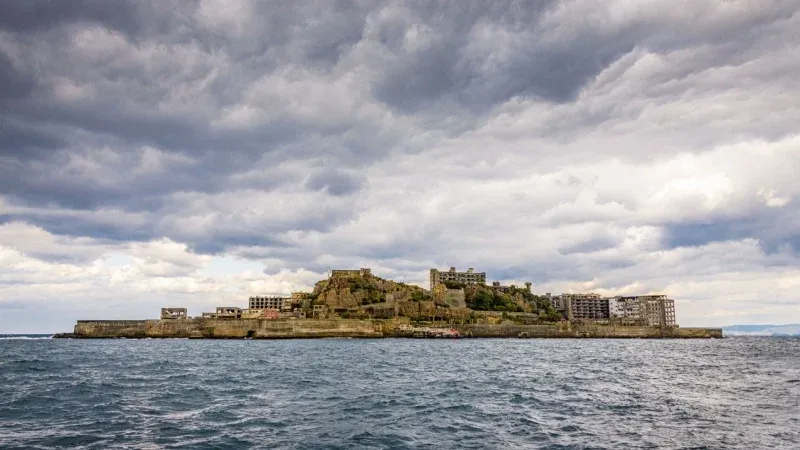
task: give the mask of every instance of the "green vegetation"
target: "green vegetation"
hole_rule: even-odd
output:
[[[563,317],[551,304],[546,308],[547,312],[543,315],[539,315],[541,320],[547,322],[556,322],[560,321]]]
[[[522,312],[524,310],[507,294],[494,292],[490,289],[483,289],[479,288],[473,295],[469,295],[466,299],[467,307],[475,310],[488,311]]]
[[[420,289],[416,289],[411,292],[409,296],[409,300],[417,302],[422,301],[432,301],[433,299],[432,295]]]
[[[463,283],[455,281],[443,281],[442,284],[444,285],[449,289],[461,289],[465,287],[465,283]]]
[[[371,317],[377,315],[409,317],[415,320],[441,320],[461,322],[473,322],[486,319],[470,315],[441,297],[439,290],[435,291],[440,296],[435,299],[433,293],[416,286],[368,275],[367,276],[338,277],[319,281],[304,308],[309,309],[315,304],[324,304],[341,317],[362,317],[366,314]],[[553,309],[547,297],[534,295],[524,287],[510,286],[501,290],[482,284],[467,284],[451,281],[443,281],[442,284],[449,289],[463,289],[466,307],[476,311],[504,312],[504,319],[522,323],[558,322],[562,316]],[[380,306],[376,309],[370,306],[387,301],[389,293],[398,305],[392,309],[386,309]],[[340,308],[350,308],[347,312]],[[353,308],[361,310],[357,314]]]
[[[510,286],[504,293],[484,285],[469,285],[465,287],[466,306],[474,310],[506,312],[546,311],[540,315],[540,320],[553,322],[561,319],[560,314],[553,309],[550,301],[547,297],[534,295],[525,288]]]

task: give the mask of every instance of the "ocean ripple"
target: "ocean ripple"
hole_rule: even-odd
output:
[[[610,448],[800,448],[800,338],[732,338],[721,340],[401,340],[348,340],[340,339],[261,341],[150,340],[66,340],[2,338],[0,352],[0,448],[477,448],[605,449]]]

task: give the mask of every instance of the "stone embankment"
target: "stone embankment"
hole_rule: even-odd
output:
[[[317,338],[347,337],[363,338],[403,337],[407,335],[400,331],[401,322],[390,320],[320,319],[281,320],[261,319],[242,319],[236,320],[195,318],[174,320],[92,320],[78,321],[72,333],[55,334],[55,338],[157,338],[256,339]],[[583,325],[561,323],[552,325],[474,324],[451,325],[463,337],[486,338],[722,338],[722,330],[717,328],[673,328]]]

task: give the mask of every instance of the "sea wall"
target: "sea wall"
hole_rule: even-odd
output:
[[[714,328],[667,328],[636,326],[577,325],[566,323],[547,325],[525,325],[503,324],[498,325],[476,324],[454,325],[461,335],[465,336],[485,338],[521,337],[542,338],[722,338],[722,330]]]
[[[264,319],[213,319],[196,318],[192,319],[129,321],[78,321],[74,330],[74,337],[87,338],[112,338],[116,337],[135,338],[301,338],[326,337],[383,337],[382,325],[370,321],[335,319],[278,320]]]
[[[249,338],[260,339],[348,337],[362,337],[369,338],[406,336],[396,328],[408,322],[394,320],[316,319],[283,320],[265,319],[217,319],[195,318],[189,319],[107,321],[78,321],[72,334],[63,337],[94,338],[218,338],[224,339]],[[722,330],[705,328],[672,328],[584,325],[574,325],[567,323],[544,325],[519,325],[507,324],[468,324],[452,326],[463,336],[481,338],[529,337],[534,338],[722,338]]]
[[[77,337],[96,338],[116,338],[120,337],[131,338],[142,338],[147,337],[147,320],[78,320],[73,332]]]

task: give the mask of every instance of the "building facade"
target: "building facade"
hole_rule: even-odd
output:
[[[494,291],[506,293],[510,291],[517,286],[511,286],[501,285],[499,281],[493,281],[491,287]],[[531,292],[532,290],[532,282],[526,282],[524,283],[526,291]]]
[[[188,319],[187,308],[171,308],[161,308],[161,319]]]
[[[568,320],[602,320],[610,318],[610,314],[609,299],[601,297],[599,294],[591,293],[584,293],[582,294],[562,294],[559,299],[559,307],[566,311]]]
[[[249,299],[249,309],[256,310],[272,309],[280,311],[287,307],[291,308],[291,297],[277,296],[251,296]]]
[[[371,275],[371,268],[361,268],[357,270],[346,270],[336,269],[331,271],[331,278],[353,278],[366,277]]]
[[[430,286],[431,292],[438,285],[444,283],[445,281],[456,282],[466,284],[486,284],[486,276],[485,272],[475,272],[473,268],[468,268],[467,272],[457,272],[455,267],[450,267],[449,271],[440,271],[436,269],[430,269]]]
[[[229,306],[224,306],[222,307],[217,307],[215,312],[203,312],[202,315],[203,318],[230,319],[242,319],[243,310],[242,308]]]
[[[644,295],[640,296],[616,297],[610,299],[610,312],[611,318],[623,325],[663,326],[668,327],[672,327],[676,326],[675,308],[674,300],[668,299],[666,295]]]

